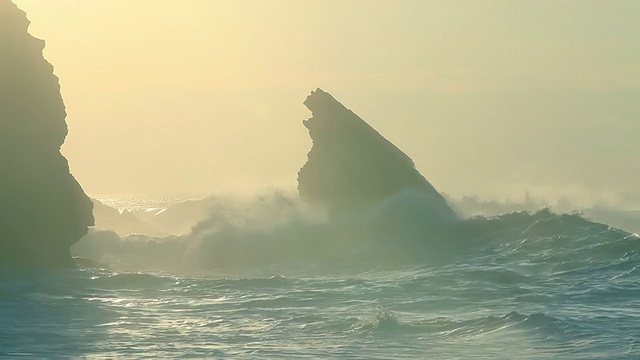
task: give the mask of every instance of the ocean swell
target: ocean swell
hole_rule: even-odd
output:
[[[214,269],[264,269],[285,264],[288,268],[333,270],[342,269],[375,269],[389,265],[443,266],[452,263],[468,263],[484,257],[484,263],[497,265],[510,264],[512,273],[503,273],[498,277],[505,282],[517,282],[529,272],[544,272],[554,277],[569,271],[587,271],[592,267],[609,266],[625,259],[637,261],[640,245],[638,236],[601,224],[589,221],[576,214],[554,214],[546,208],[536,212],[518,212],[492,217],[478,216],[462,220],[454,219],[433,221],[424,215],[432,205],[429,196],[413,192],[402,192],[363,213],[347,213],[329,218],[308,208],[296,198],[276,192],[239,205],[233,202],[213,208],[209,217],[195,226],[189,234],[181,236],[153,237],[142,235],[119,236],[109,231],[94,231],[73,248],[74,254],[114,269],[176,271],[204,271]],[[618,265],[629,271],[629,265]]]

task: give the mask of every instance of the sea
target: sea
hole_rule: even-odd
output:
[[[448,220],[437,225],[423,216],[430,201],[408,193],[364,214],[327,218],[311,213],[290,196],[272,195],[239,204],[225,200],[212,207],[210,218],[199,223],[190,234],[154,238],[140,234],[126,236],[107,231],[93,231],[73,249],[79,268],[52,270],[3,270],[0,279],[0,359],[11,359],[493,359],[640,359],[640,239],[638,235],[583,218],[579,213],[557,214],[547,209]],[[120,203],[143,207],[171,206],[165,198],[155,203],[146,197],[143,203],[119,199]]]

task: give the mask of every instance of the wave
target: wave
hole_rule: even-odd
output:
[[[329,324],[324,318],[316,319],[317,322],[325,322],[325,325],[331,325],[331,329],[324,330],[343,331],[354,331],[366,335],[393,336],[416,335],[426,335],[454,340],[458,340],[466,338],[497,336],[501,333],[513,333],[513,331],[521,331],[544,338],[552,337],[558,340],[562,338],[571,338],[577,330],[571,322],[542,313],[520,314],[516,310],[501,316],[490,315],[464,320],[458,320],[442,317],[420,320],[399,319],[397,314],[379,305],[370,316],[348,318],[337,324]]]
[[[441,321],[436,328],[442,335],[460,337],[469,337],[481,335],[485,336],[496,333],[508,330],[520,330],[532,333],[538,334],[544,337],[553,337],[557,339],[564,336],[571,337],[568,335],[572,330],[572,325],[567,321],[542,313],[520,314],[516,310],[502,316],[488,316],[476,319],[461,321]]]
[[[116,269],[141,270],[172,270],[197,271],[210,269],[259,268],[264,273],[280,273],[276,266],[283,264],[300,271],[370,268],[392,264],[439,265],[482,258],[496,264],[518,263],[521,268],[528,266],[554,274],[605,264],[620,259],[638,260],[640,245],[638,236],[585,219],[578,214],[554,214],[547,208],[533,213],[523,211],[492,217],[478,216],[463,220],[451,219],[432,221],[424,215],[432,205],[430,198],[416,192],[402,192],[363,213],[349,213],[330,218],[309,209],[296,198],[278,192],[256,198],[253,202],[224,206],[219,204],[206,219],[194,227],[190,234],[182,236],[156,237],[137,235],[122,237],[110,231],[93,231],[72,249],[75,255],[105,264]],[[517,273],[503,275],[502,281],[519,281]]]

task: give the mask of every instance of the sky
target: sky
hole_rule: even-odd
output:
[[[640,129],[640,2],[608,0],[470,1],[259,0],[13,0],[31,19],[30,34],[46,40],[45,57],[54,65],[68,112],[69,135],[63,149],[73,173],[88,194],[203,194],[295,186],[297,172],[304,163],[312,142],[301,122],[312,115],[301,103],[317,86],[329,92],[409,155],[426,178],[440,191],[452,196],[475,195],[485,198],[514,198],[527,193],[552,199],[565,197],[586,202],[610,202],[640,208],[640,164],[637,160]]]

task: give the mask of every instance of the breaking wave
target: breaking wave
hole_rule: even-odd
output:
[[[289,269],[297,265],[307,270],[316,267],[325,269],[376,268],[391,264],[441,265],[453,262],[468,262],[472,258],[485,257],[491,262],[517,262],[519,267],[540,270],[556,275],[571,271],[585,271],[596,266],[610,266],[629,258],[636,258],[640,249],[638,236],[602,224],[589,221],[576,214],[555,214],[546,208],[535,212],[518,212],[492,217],[478,216],[461,220],[454,218],[435,221],[425,216],[433,205],[428,197],[421,193],[403,192],[364,212],[347,213],[330,218],[308,208],[294,197],[277,192],[245,202],[219,203],[211,209],[209,217],[195,225],[189,234],[181,236],[153,237],[142,235],[121,236],[109,231],[93,231],[72,249],[75,255],[115,269],[185,271],[204,271],[212,269],[229,269],[266,268],[285,264]],[[501,274],[502,281],[519,281],[519,275]]]

